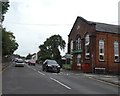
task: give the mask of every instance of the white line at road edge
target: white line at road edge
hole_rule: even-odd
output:
[[[11,64],[9,65],[0,72],[3,72],[12,66],[14,64]]]
[[[54,81],[67,88],[67,89],[71,89],[71,88],[57,80],[51,77],[49,78]]]
[[[36,69],[33,68],[28,66],[27,64],[26,66],[34,70],[35,71],[36,71],[41,74],[44,75],[45,75],[45,74],[41,72],[36,70]]]
[[[37,72],[40,73],[40,74],[45,75],[45,74],[39,71]]]

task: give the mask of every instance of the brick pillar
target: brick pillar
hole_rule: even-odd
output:
[[[96,36],[95,35],[91,35],[90,38],[90,54],[91,58],[90,56],[90,61],[91,65],[90,63],[91,67],[90,65],[91,68],[90,71],[93,72],[94,72],[95,65],[96,55]]]
[[[72,70],[77,70],[77,59],[76,54],[73,54],[73,59]],[[76,44],[74,40],[73,45],[73,52],[76,48]]]

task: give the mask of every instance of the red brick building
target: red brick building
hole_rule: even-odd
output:
[[[85,72],[94,72],[98,70],[100,70],[111,73],[117,73],[120,71],[118,70],[120,67],[120,33],[117,31],[119,30],[118,25],[114,25],[102,23],[88,21],[81,17],[77,17],[77,18],[68,36],[68,53],[73,55],[72,60],[72,69],[75,70],[79,70]]]

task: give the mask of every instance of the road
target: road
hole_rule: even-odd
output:
[[[118,94],[118,87],[106,83],[100,82],[98,81],[90,78],[83,73],[78,73],[74,72],[64,71],[64,70],[59,73],[54,73],[46,72],[42,71],[41,66],[38,65],[34,66],[28,66],[27,64],[23,67],[14,67],[14,64],[12,64],[2,72],[2,93],[5,94]]]

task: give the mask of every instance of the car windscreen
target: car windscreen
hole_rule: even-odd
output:
[[[53,60],[51,60],[47,62],[49,63],[47,64],[57,64],[57,62]]]
[[[16,63],[23,63],[23,60],[17,60]]]

